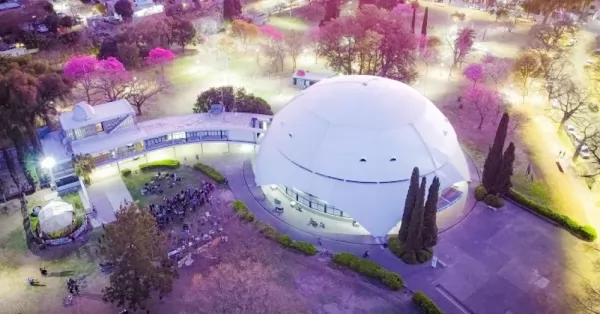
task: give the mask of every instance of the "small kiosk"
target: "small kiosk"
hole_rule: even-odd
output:
[[[332,75],[318,74],[303,70],[297,70],[292,76],[293,85],[294,85],[300,88],[305,89],[310,86],[320,81],[320,80],[328,78],[334,76]]]

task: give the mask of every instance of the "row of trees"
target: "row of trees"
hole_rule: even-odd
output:
[[[169,50],[158,48],[153,48],[146,59],[146,63],[159,69],[159,75],[150,77],[136,77],[130,72],[126,70],[124,65],[117,59],[113,57],[109,57],[106,59],[100,60],[92,56],[77,56],[72,58],[66,62],[63,68],[64,76],[71,81],[78,90],[82,93],[89,104],[93,104],[100,101],[106,102],[115,101],[119,99],[127,99],[137,110],[138,114],[142,115],[142,108],[148,101],[159,93],[167,88],[162,69],[164,64],[173,60],[175,55]]]
[[[134,69],[144,65],[143,61],[148,55],[151,49],[157,47],[168,49],[175,44],[183,48],[188,45],[202,42],[204,40],[198,34],[193,24],[188,20],[179,18],[163,17],[145,18],[136,23],[124,25],[116,35],[103,39],[101,43],[96,43],[99,47],[98,59],[103,59],[113,57],[119,59],[129,69]]]
[[[437,244],[438,232],[436,220],[437,218],[437,208],[440,189],[440,182],[438,177],[433,178],[432,182],[427,192],[427,182],[426,177],[420,178],[419,169],[415,166],[411,176],[410,183],[405,202],[401,225],[398,235],[398,239],[401,243],[400,252],[400,258],[406,263],[410,264],[419,263],[423,263],[431,259],[433,252],[433,247]]]

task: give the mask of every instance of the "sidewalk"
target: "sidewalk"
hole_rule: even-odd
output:
[[[399,273],[403,278],[408,289],[413,290],[421,290],[436,302],[446,313],[451,314],[455,313],[460,314],[465,313],[438,290],[431,281],[440,276],[446,269],[432,268],[430,264],[418,265],[407,265],[402,262],[388,250],[379,245],[355,244],[334,239],[320,238],[300,229],[285,223],[272,214],[273,209],[271,205],[254,196],[250,189],[257,188],[253,182],[247,182],[244,173],[244,164],[247,160],[242,161],[236,160],[236,165],[227,162],[226,157],[216,161],[211,160],[207,163],[226,174],[231,189],[236,198],[244,202],[255,215],[256,219],[268,223],[279,231],[287,234],[295,240],[305,241],[313,243],[321,250],[326,250],[334,252],[348,252],[361,256],[365,251],[369,251],[371,259],[387,269]],[[318,240],[321,240],[322,246],[318,246]]]

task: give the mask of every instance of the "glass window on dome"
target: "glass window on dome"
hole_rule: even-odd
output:
[[[186,133],[184,132],[177,132],[172,134],[172,138],[173,140],[180,139],[185,139],[186,137]]]

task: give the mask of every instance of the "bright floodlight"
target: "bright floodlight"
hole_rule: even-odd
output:
[[[47,169],[51,169],[55,166],[56,162],[55,162],[54,158],[50,157],[47,157],[42,160],[41,165],[42,167]]]

